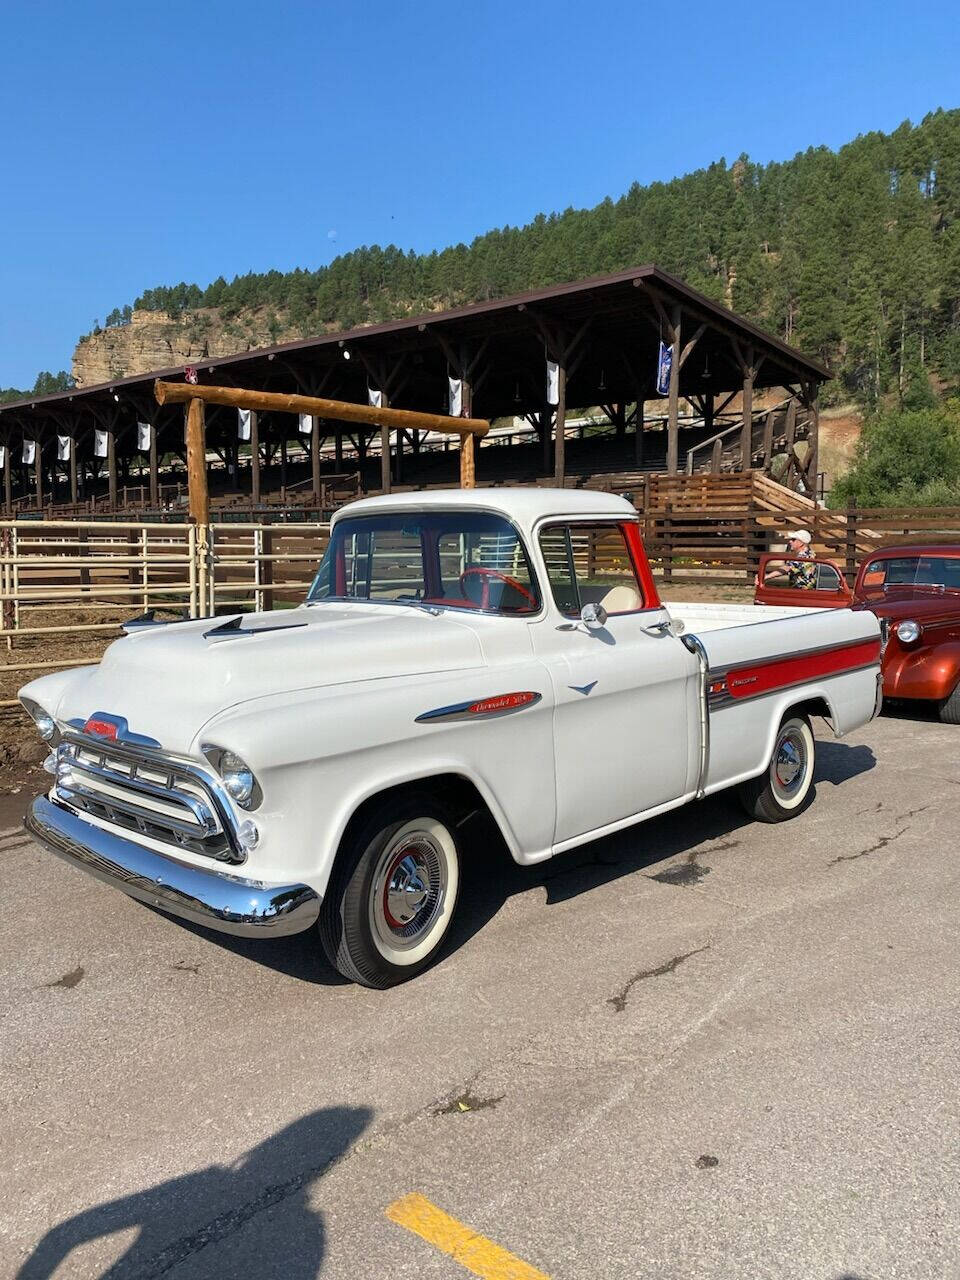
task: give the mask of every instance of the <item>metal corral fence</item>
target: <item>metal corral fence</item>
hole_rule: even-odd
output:
[[[327,544],[330,527],[326,523],[197,525],[70,520],[66,521],[0,522],[0,596],[6,660],[0,663],[0,706],[14,706],[17,687],[38,673],[97,661],[124,621],[152,609],[161,618],[289,606],[302,600]],[[762,553],[784,546],[786,532],[799,527],[811,530],[815,552],[835,560],[850,581],[865,555],[890,542],[960,542],[960,508],[823,510],[810,504],[774,511],[753,501],[742,507],[692,506],[668,501],[641,514],[647,550],[656,574],[671,583],[750,587]],[[580,573],[604,575],[622,569],[622,544],[586,541],[578,533],[573,550]],[[499,566],[509,550],[483,546],[484,561]]]

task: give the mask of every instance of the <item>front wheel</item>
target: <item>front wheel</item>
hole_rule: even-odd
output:
[[[385,988],[403,982],[424,970],[436,957],[453,918],[460,882],[460,856],[452,815],[429,796],[418,794],[380,802],[340,851],[322,906],[319,923],[322,945],[329,961],[344,977],[368,987]]]
[[[740,799],[749,814],[758,821],[779,822],[795,817],[807,807],[812,799],[812,786],[815,761],[815,741],[809,721],[806,716],[794,714],[785,718],[779,727],[771,759],[765,772],[758,777],[742,784],[739,790]]]
[[[942,723],[960,725],[960,682],[958,684],[947,698],[940,703],[939,710],[939,717]]]

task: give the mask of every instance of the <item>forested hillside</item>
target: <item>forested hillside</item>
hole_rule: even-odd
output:
[[[835,151],[820,146],[782,163],[756,164],[744,156],[731,165],[723,161],[669,182],[632,186],[626,194],[589,209],[540,216],[523,228],[506,227],[441,251],[420,255],[392,247],[363,247],[316,271],[271,272],[218,279],[205,288],[186,284],[146,290],[133,307],[179,315],[201,307],[217,307],[226,321],[252,308],[266,307],[277,314],[276,328],[309,334],[482,299],[652,261],[829,362],[841,378],[833,396],[852,393],[868,403],[916,378],[921,367],[953,383],[960,373],[960,110],[938,110],[916,126],[906,123],[891,134],[870,133]],[[108,324],[123,324],[130,316],[129,304],[109,315]]]

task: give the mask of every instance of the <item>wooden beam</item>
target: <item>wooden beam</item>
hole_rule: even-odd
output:
[[[681,307],[676,305],[671,316],[672,344],[673,357],[671,364],[668,400],[668,424],[667,473],[675,476],[678,471],[679,428],[678,424],[679,408],[680,339],[681,335]]]
[[[682,368],[687,359],[694,349],[708,326],[704,323],[702,323],[688,342],[684,346],[680,356],[679,365]]]
[[[380,427],[381,457],[381,491],[385,494],[391,493],[391,464],[390,441],[390,429],[388,424],[381,422]],[[381,389],[382,408],[389,408],[387,392]]]
[[[186,410],[186,430],[189,509],[190,517],[199,525],[209,525],[209,497],[207,485],[204,415],[204,402],[198,398],[190,398]]]
[[[205,402],[266,411],[315,414],[333,420],[392,427],[414,429],[459,435],[465,434],[485,435],[489,430],[489,421],[483,419],[455,418],[444,415],[386,408],[305,396],[261,392],[234,388],[173,383],[158,380],[155,384],[155,393],[158,403],[188,403],[192,398]]]

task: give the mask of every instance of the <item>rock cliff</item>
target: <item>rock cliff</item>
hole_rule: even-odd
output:
[[[114,379],[187,364],[210,357],[227,355],[302,337],[301,332],[290,328],[275,311],[264,309],[242,312],[226,321],[215,308],[187,312],[178,317],[155,311],[134,311],[129,324],[103,329],[80,339],[73,354],[72,373],[78,387],[90,386]]]

